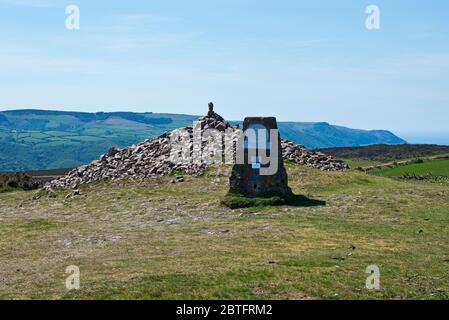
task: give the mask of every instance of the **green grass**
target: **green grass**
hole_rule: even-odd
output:
[[[220,199],[228,193],[229,166],[211,169],[202,177],[185,177],[185,183],[172,184],[172,176],[141,181],[103,182],[81,187],[81,196],[65,199],[70,190],[58,190],[55,199],[44,196],[38,200],[32,200],[34,192],[17,191],[0,195],[0,298],[51,299],[296,299],[308,298],[329,299],[449,299],[448,269],[449,265],[449,191],[447,187],[432,183],[403,181],[357,172],[322,172],[297,165],[287,164],[291,188],[295,194],[321,201],[321,205],[307,205],[303,204],[254,207],[232,210],[220,204]],[[70,265],[79,265],[81,273],[81,290],[68,292],[64,286],[65,268]],[[377,264],[381,272],[381,291],[370,291],[365,288],[366,267]]]
[[[405,165],[401,165],[391,168],[374,169],[369,172],[378,175],[389,177],[399,177],[413,174],[419,176],[428,176],[449,177],[449,159],[437,159],[433,160],[428,160],[421,163],[411,164]]]
[[[247,198],[242,195],[229,193],[220,199],[220,203],[231,209],[239,209],[255,207],[266,207],[264,208],[283,206],[293,206],[308,207],[324,205],[326,204],[323,201],[310,199],[302,195],[289,194],[287,195],[268,195],[265,197]]]
[[[382,164],[382,162],[372,160],[360,159],[344,159],[345,163],[347,163],[350,167],[351,169],[364,168],[362,167],[374,166]]]

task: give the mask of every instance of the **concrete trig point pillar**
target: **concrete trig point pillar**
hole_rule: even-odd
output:
[[[242,195],[248,197],[269,197],[277,195],[282,196],[291,195],[291,190],[288,186],[288,178],[283,162],[280,137],[277,124],[276,118],[272,117],[251,117],[245,119],[243,125],[243,131],[246,137],[240,141],[237,147],[241,150],[243,149],[243,163],[238,163],[234,165],[230,181],[230,193]],[[270,167],[270,171],[266,169]],[[277,130],[271,132],[270,130]]]

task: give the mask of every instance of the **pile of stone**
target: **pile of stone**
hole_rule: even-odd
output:
[[[208,114],[204,117],[198,119],[198,122],[201,127],[201,130],[214,129],[223,132],[227,129],[232,128],[231,124],[229,122],[225,121],[225,119],[215,112],[214,111],[214,105],[213,103],[209,103],[209,109]]]
[[[333,157],[325,155],[324,153],[320,152],[313,151],[306,148],[302,145],[299,145],[287,140],[282,140],[281,144],[282,148],[283,159],[287,161],[291,161],[300,164],[319,169],[323,171],[341,171],[349,169],[349,166],[343,161],[335,159]]]
[[[114,180],[129,179],[142,179],[150,177],[165,176],[175,172],[182,172],[189,175],[196,176],[203,174],[207,168],[207,164],[190,161],[179,161],[182,157],[182,153],[187,151],[187,158],[196,152],[205,153],[232,153],[235,160],[235,151],[239,128],[234,127],[213,111],[213,104],[209,104],[209,114],[198,120],[196,126],[200,126],[201,132],[208,129],[215,129],[222,132],[229,129],[233,132],[231,145],[225,145],[223,150],[218,149],[223,147],[223,141],[216,141],[214,137],[201,137],[200,147],[193,144],[194,127],[181,128],[165,134],[153,140],[147,140],[129,148],[121,149],[111,148],[109,152],[90,164],[74,169],[66,175],[50,182],[45,185],[45,189],[50,191],[61,187],[65,188],[70,187],[76,189],[78,185],[106,179]],[[333,159],[321,153],[309,150],[302,146],[289,141],[282,141],[283,159],[323,170],[344,170],[349,168],[344,162]],[[191,141],[188,145],[181,148],[178,155],[177,141]],[[184,181],[179,177],[174,181],[179,182]],[[173,154],[179,156],[174,161]]]
[[[141,143],[125,149],[110,148],[109,152],[90,164],[74,169],[66,175],[50,182],[45,185],[45,189],[49,190],[61,187],[69,187],[76,188],[76,185],[90,183],[95,181],[109,179],[113,181],[124,179],[140,179],[148,177],[164,176],[176,171],[181,171],[189,175],[197,176],[203,174],[207,166],[190,163],[176,163],[170,160],[171,148],[171,142],[172,136],[179,138],[191,135],[192,128],[188,127],[165,134],[154,140],[147,140]]]

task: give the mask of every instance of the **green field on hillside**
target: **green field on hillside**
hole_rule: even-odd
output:
[[[412,175],[421,176],[449,177],[449,159],[435,159],[433,160],[425,160],[424,162],[420,163],[401,165],[379,169],[374,169],[369,172],[371,173],[388,177],[399,177]]]
[[[42,194],[40,199],[33,200],[34,192],[18,191],[0,194],[0,299],[75,299],[298,299],[449,299],[449,189],[443,185],[421,181],[401,181],[354,171],[344,172],[324,172],[288,163],[289,182],[294,192],[317,201],[315,206],[254,207],[245,209],[231,210],[220,204],[220,199],[227,192],[230,167],[212,168],[203,177],[185,177],[185,183],[172,184],[171,177],[149,179],[144,181],[101,182],[81,187],[81,195],[65,198],[72,190],[59,190],[54,199]],[[81,273],[81,290],[69,291],[65,288],[66,266],[78,265]],[[377,264],[381,273],[381,291],[366,290],[366,268]]]

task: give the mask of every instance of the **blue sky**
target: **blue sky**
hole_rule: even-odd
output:
[[[388,129],[401,134],[449,135],[449,2],[445,0],[415,1],[394,1],[326,0],[309,1],[289,0],[280,1],[246,0],[170,1],[0,0],[0,110],[27,108],[90,111],[143,111],[200,114],[206,113],[208,101],[214,101],[220,114],[229,119],[239,119],[251,115],[271,115],[285,121],[323,121],[362,129]],[[65,7],[70,4],[78,5],[81,12],[81,30],[71,32],[65,28]],[[366,7],[371,4],[379,6],[381,14],[381,30],[365,29]]]

